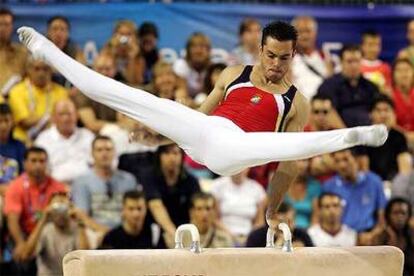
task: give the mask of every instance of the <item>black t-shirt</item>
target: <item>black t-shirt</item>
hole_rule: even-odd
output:
[[[407,141],[404,135],[400,132],[394,129],[390,129],[388,138],[385,143],[385,144],[380,147],[362,147],[358,149],[358,154],[363,155],[367,155],[370,161],[370,170],[381,176],[382,180],[392,180],[398,172],[398,165],[397,158],[399,154],[403,153],[408,151]]]
[[[105,235],[100,249],[143,249],[166,248],[165,243],[161,237],[155,244],[152,243],[153,235],[150,225],[145,225],[142,231],[138,236],[134,236],[129,234],[125,231],[121,225],[113,229]]]
[[[171,219],[176,226],[189,222],[189,210],[190,200],[193,194],[200,191],[200,187],[197,179],[184,171],[182,173],[179,177],[178,182],[172,186],[168,186],[162,173],[158,172],[154,172],[154,170],[149,170],[142,174],[141,183],[143,184],[145,193],[148,201],[156,199],[161,199],[168,212]]]
[[[369,109],[375,97],[379,97],[379,92],[376,85],[363,77],[360,77],[356,87],[351,86],[349,80],[340,73],[338,73],[327,79],[322,83],[318,89],[318,95],[321,95],[330,97],[333,105],[343,120],[347,127],[350,127],[362,125],[370,125]]]
[[[246,242],[246,247],[265,247],[266,245],[266,238],[268,227],[264,226],[260,228],[255,230],[250,233]],[[306,231],[298,228],[293,229],[292,238],[292,242],[297,242],[295,241],[302,242],[306,247],[310,247],[314,246],[312,241]]]

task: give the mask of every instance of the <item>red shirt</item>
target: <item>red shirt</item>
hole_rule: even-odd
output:
[[[393,97],[395,106],[395,110],[397,119],[397,124],[403,128],[408,131],[414,131],[414,88],[410,91],[409,96],[407,101],[403,94],[404,93],[400,92],[397,88],[394,88],[393,93]]]
[[[20,215],[20,222],[22,230],[25,234],[30,234],[41,215],[42,211],[48,204],[52,195],[58,192],[67,192],[66,187],[61,183],[49,177],[40,185],[30,183],[26,174],[25,173],[14,180],[6,190],[4,212],[7,215],[12,213]]]
[[[220,116],[224,117],[230,120],[246,132],[275,132],[277,125],[277,120],[279,113],[276,97],[281,96],[265,92],[253,86],[246,86],[242,87],[236,87],[228,90],[226,99],[213,111],[211,115]]]

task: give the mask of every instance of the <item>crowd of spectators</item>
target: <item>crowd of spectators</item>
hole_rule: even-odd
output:
[[[62,275],[60,264],[65,253],[78,249],[145,249],[174,247],[174,231],[180,224],[193,223],[200,231],[202,247],[264,247],[267,228],[265,217],[267,184],[277,164],[269,164],[249,169],[230,177],[219,177],[187,156],[176,144],[156,147],[128,141],[132,134],[146,127],[109,108],[89,99],[46,63],[31,56],[22,45],[11,41],[14,16],[10,10],[2,8],[0,14],[0,267],[1,275]],[[405,275],[414,275],[414,219],[412,215],[414,203],[414,173],[412,164],[414,141],[414,19],[407,24],[408,46],[397,53],[392,66],[381,59],[381,34],[369,29],[362,34],[360,41],[354,45],[345,45],[339,54],[339,63],[317,47],[318,23],[313,17],[299,16],[292,21],[299,34],[296,53],[289,76],[302,93],[309,98],[311,109],[310,120],[304,131],[323,131],[356,126],[382,123],[388,127],[390,135],[385,144],[378,148],[354,148],[299,161],[299,175],[290,188],[278,212],[278,219],[289,224],[293,234],[294,246],[322,246],[391,245],[399,247],[405,254]],[[158,48],[159,33],[155,24],[147,21],[140,26],[129,20],[122,20],[115,23],[112,35],[93,62],[92,70],[145,91],[196,109],[211,91],[221,71],[228,65],[256,63],[260,57],[260,22],[248,17],[240,25],[240,42],[225,63],[213,63],[210,52],[212,44],[208,36],[199,32],[191,35],[185,45],[186,55],[172,64],[161,58]],[[79,46],[70,38],[71,24],[65,16],[55,16],[47,20],[47,37],[63,51],[81,63],[86,63]],[[281,245],[282,236],[278,233],[275,244]]]

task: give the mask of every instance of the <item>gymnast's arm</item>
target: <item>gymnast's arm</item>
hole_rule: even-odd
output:
[[[273,228],[277,228],[276,221],[276,213],[286,193],[298,174],[298,171],[296,161],[288,161],[284,162],[281,162],[275,172],[269,184],[268,191],[268,199],[269,203],[266,215],[266,220],[269,226]],[[309,113],[309,104],[302,94],[297,93],[295,99],[294,106],[295,108],[293,117],[288,122],[286,128],[286,132],[301,132],[308,121]]]

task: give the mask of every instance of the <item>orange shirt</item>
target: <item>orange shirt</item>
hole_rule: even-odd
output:
[[[12,181],[6,192],[5,199],[4,213],[7,215],[12,213],[20,215],[20,224],[23,232],[28,235],[34,228],[38,219],[42,216],[42,211],[48,204],[52,195],[58,192],[66,192],[65,186],[61,183],[49,177],[40,185],[30,183],[27,175],[24,173],[13,181]]]

